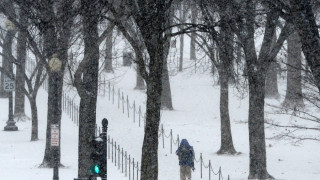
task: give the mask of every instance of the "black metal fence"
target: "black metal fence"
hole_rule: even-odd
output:
[[[123,114],[127,114],[128,119],[131,116],[133,123],[138,123],[139,128],[143,122],[145,128],[145,121],[146,117],[142,110],[141,105],[137,106],[135,100],[130,100],[128,95],[125,96],[123,92],[118,88],[116,92],[114,84],[111,87],[111,82],[100,78],[99,83],[98,93],[104,97],[108,96],[107,98],[112,104],[117,105],[118,109],[122,111]],[[131,180],[138,179],[140,172],[139,166],[139,162],[134,159],[128,152],[119,147],[121,146],[108,136],[108,157],[115,166],[118,166],[118,169],[126,176]],[[62,97],[62,109],[77,126],[79,125],[79,107],[75,101],[65,92]],[[222,170],[219,166],[219,170],[215,172],[212,166],[211,160],[207,161],[204,160],[202,153],[198,156],[199,157],[194,159],[196,164],[198,164],[200,171],[200,177],[203,178],[203,173],[207,172],[208,174],[209,180],[211,180],[213,175],[218,176],[218,180],[223,180]],[[165,141],[169,139],[170,143],[170,154],[172,154],[173,148],[173,144],[178,147],[180,143],[179,135],[178,133],[174,139],[172,128],[167,135],[162,123],[158,138],[162,138],[162,144],[163,148],[166,148]],[[26,67],[29,72],[33,71],[35,67],[35,61],[27,61],[27,65]],[[46,78],[42,85],[43,89],[48,93],[48,78]],[[102,131],[100,127],[96,126],[96,135]],[[230,179],[229,174],[227,179]],[[114,100],[117,99],[117,102]]]

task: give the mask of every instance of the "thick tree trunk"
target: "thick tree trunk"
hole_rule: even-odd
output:
[[[29,99],[30,104],[31,108],[32,122],[31,139],[31,141],[37,141],[38,139],[38,119],[37,108],[36,99],[32,97],[32,99]]]
[[[320,92],[320,40],[318,28],[312,8],[311,1],[309,0],[290,0],[290,4],[292,9],[293,24],[294,23],[298,31],[301,40],[302,46],[302,51],[303,51],[314,78],[315,80],[315,84]]]
[[[283,103],[283,106],[291,108],[299,108],[304,107],[302,92],[302,79],[301,72],[302,66],[301,45],[299,36],[297,32],[295,32],[289,37],[287,41],[288,43],[288,48],[287,69],[287,87],[285,99]]]
[[[24,76],[25,72],[26,52],[27,39],[24,31],[20,31],[18,32],[17,53],[17,60],[21,64],[17,66],[16,71],[16,78],[15,85],[16,83],[15,98],[14,117],[16,121],[24,121],[29,118],[25,115],[25,95],[23,90],[25,86],[25,80]],[[21,10],[19,15],[21,24],[27,26],[27,20],[23,10]]]
[[[152,75],[150,72],[150,78],[153,78],[152,82],[149,82],[147,86],[147,112],[145,133],[144,138],[142,150],[141,171],[141,180],[158,180],[158,135],[160,119],[161,95],[161,76],[157,75],[157,72],[153,72]]]
[[[81,98],[80,102],[79,117],[79,128],[79,132],[78,161],[78,178],[88,178],[90,175],[90,167],[93,163],[90,157],[91,152],[93,152],[93,148],[90,142],[94,139],[95,135],[96,115],[96,106],[97,100],[98,82],[99,60],[99,46],[97,43],[99,35],[98,32],[98,24],[99,16],[96,15],[98,10],[95,5],[94,0],[83,0],[80,2],[84,5],[83,28],[83,33],[85,48],[84,53],[84,57],[88,57],[90,59],[84,66],[82,74],[82,83],[81,87],[77,87],[78,91]],[[82,89],[78,89],[79,88],[84,88]]]
[[[62,97],[63,81],[65,66],[68,59],[68,55],[69,41],[71,34],[71,28],[73,21],[73,17],[71,12],[72,6],[72,1],[62,1],[57,11],[58,16],[62,16],[63,13],[64,18],[60,18],[62,26],[55,26],[56,24],[51,19],[56,19],[53,7],[49,2],[45,1],[48,8],[43,8],[46,20],[49,22],[44,32],[44,51],[49,61],[53,56],[53,54],[57,54],[62,63],[60,71],[56,72],[49,70],[48,75],[49,79],[48,84],[48,104],[47,121],[46,140],[46,144],[44,158],[42,163],[40,167],[53,167],[54,163],[53,162],[54,158],[53,157],[54,148],[51,149],[50,145],[51,133],[51,124],[59,124],[59,139],[60,137],[59,146],[55,149],[57,149],[58,158],[57,159],[59,166],[64,166],[60,163],[61,155],[61,118],[62,112],[61,105]],[[58,37],[58,30],[60,35],[58,39]]]
[[[227,22],[228,22],[230,14],[231,8],[230,4],[227,2],[221,1],[219,5],[220,11],[219,13],[220,15],[221,28],[220,33],[220,39],[218,43],[217,43],[219,51],[219,57],[220,61],[218,69],[220,86],[220,107],[221,129],[221,145],[218,154],[235,154],[236,152],[233,143],[231,129],[229,113],[229,99],[228,95],[229,89],[228,90],[229,84],[232,78],[233,66],[233,44],[234,34],[231,29]]]
[[[221,129],[221,145],[219,151],[216,153],[221,154],[235,154],[236,152],[235,148],[234,148],[231,130],[230,118],[229,113],[229,91],[228,87],[229,87],[228,77],[229,77],[225,70],[221,70],[219,74],[220,84],[220,109]]]
[[[136,74],[136,85],[134,89],[141,90],[145,90],[146,88],[146,84],[145,86],[144,80],[140,73],[139,68],[140,70],[139,65],[137,62],[136,67],[137,65]]]
[[[48,167],[52,168],[54,164],[53,160],[53,150],[50,145],[51,133],[51,124],[58,124],[60,129],[60,134],[61,132],[61,105],[63,78],[63,74],[53,73],[49,73],[48,88],[48,104],[47,121],[46,140],[46,144],[44,158],[42,163],[39,167]],[[58,151],[58,155],[59,153],[58,159],[59,165],[60,163],[60,153],[61,147],[59,144]]]
[[[169,75],[168,66],[167,64],[170,47],[170,43],[171,39],[169,38],[168,38],[165,43],[164,48],[164,57],[163,62],[162,81],[162,85],[161,104],[161,108],[164,109],[173,110],[172,100],[170,82]],[[171,24],[171,23],[172,22],[168,23]],[[171,17],[170,19],[172,19]]]
[[[268,98],[276,98],[276,99],[280,97],[278,90],[278,79],[277,75],[278,71],[278,66],[277,62],[272,62],[268,68],[266,76],[266,82],[265,88],[266,86],[265,93],[265,97]]]
[[[107,34],[106,41],[106,48],[105,65],[104,70],[108,73],[109,73],[113,72],[113,68],[112,61],[113,63],[112,57],[114,56],[112,56],[113,40],[112,35],[113,37],[113,30],[112,30]]]
[[[249,117],[248,121],[249,129],[249,135],[250,157],[250,168],[249,179],[265,179],[272,178],[267,171],[266,148],[265,140],[264,121],[264,109],[265,87],[265,77],[262,73],[258,73],[249,72]]]
[[[279,98],[280,96],[278,90],[278,81],[277,74],[279,67],[278,69],[278,65],[276,59],[269,65],[266,75],[266,83],[265,88],[266,86],[265,93],[265,97],[268,98]],[[272,47],[273,47],[277,40],[276,33],[275,33],[272,38]]]

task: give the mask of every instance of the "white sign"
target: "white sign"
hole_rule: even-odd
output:
[[[10,91],[15,91],[15,82],[9,77],[5,75],[4,78],[4,90],[7,91],[12,92]]]
[[[51,146],[57,146],[58,148],[59,144],[59,125],[55,124],[52,124],[51,127]]]

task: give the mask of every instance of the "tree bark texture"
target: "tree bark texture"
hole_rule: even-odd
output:
[[[36,98],[31,98],[33,99],[29,99],[30,105],[31,107],[32,121],[31,138],[31,141],[35,141],[38,140],[38,118],[37,109]]]
[[[302,46],[302,51],[303,51],[307,61],[315,80],[315,84],[320,93],[320,40],[319,33],[314,14],[312,9],[311,0],[290,0],[291,10],[293,21],[298,31],[301,40]]]
[[[278,77],[277,75],[279,67],[279,64],[278,64],[276,59],[270,63],[270,65],[267,70],[266,79],[266,86],[265,84],[266,89],[265,90],[265,94],[266,98],[279,98],[280,96],[278,90]],[[273,47],[277,40],[276,34],[274,34],[272,40],[272,45]]]
[[[271,59],[270,55],[272,42],[272,38],[275,32],[277,14],[273,13],[272,11],[267,14],[266,20],[264,37],[259,55],[256,54],[254,34],[255,32],[255,15],[254,17],[256,7],[255,1],[251,0],[246,1],[246,19],[245,28],[243,29],[244,33],[240,34],[242,43],[244,44],[244,50],[246,57],[246,63],[249,85],[249,114],[248,118],[249,138],[249,147],[250,153],[249,157],[250,161],[249,166],[249,179],[263,179],[274,178],[267,172],[267,164],[264,125],[264,110],[265,88],[265,74],[269,63],[267,61]]]
[[[155,4],[151,2],[147,4],[147,8],[143,10],[142,14],[143,13],[149,14],[147,19],[139,17],[139,21],[136,16],[136,21],[138,25],[142,35],[150,58],[149,67],[149,73],[147,77],[147,96],[146,119],[146,124],[144,137],[142,150],[141,167],[141,180],[158,180],[158,136],[160,120],[161,97],[162,89],[162,85],[163,63],[165,55],[164,47],[165,45],[165,40],[163,37],[163,33],[161,29],[166,25],[170,15],[170,10],[164,5],[168,2],[164,1],[158,1]],[[157,11],[152,10],[155,8]],[[141,21],[140,19],[145,19]]]
[[[302,76],[301,74],[302,64],[301,45],[299,36],[297,32],[296,32],[289,36],[289,37],[287,41],[288,43],[288,48],[287,69],[287,86],[285,98],[283,105],[290,108],[304,107],[302,92]]]
[[[279,64],[276,62],[272,62],[268,68],[266,76],[266,85],[265,94],[266,98],[276,98],[276,99],[280,97],[278,90],[278,79],[277,75],[279,67]]]
[[[137,62],[136,67],[137,65],[136,74],[136,85],[134,89],[141,90],[145,90],[146,88],[146,86],[143,78],[140,73],[139,68],[140,70],[139,65]]]
[[[164,109],[173,110],[173,106],[172,99],[170,83],[168,67],[168,65],[167,65],[170,48],[171,37],[165,40],[164,46],[163,57],[164,55],[163,63],[162,82],[161,104],[161,108]],[[174,10],[173,7],[167,24],[167,26],[168,26],[172,25],[173,19],[174,13],[173,15]],[[171,30],[168,30],[168,33],[171,33]]]
[[[196,37],[196,33],[194,32],[191,33],[190,50],[190,60],[196,60],[196,43],[195,41]],[[191,23],[196,24],[197,22],[198,12],[198,8],[195,3],[191,3]]]
[[[65,67],[68,60],[68,55],[69,41],[71,34],[71,28],[73,21],[72,13],[70,12],[72,8],[72,1],[62,1],[57,11],[58,15],[64,14],[64,16],[59,16],[61,21],[55,22],[51,20],[56,18],[55,17],[53,6],[50,2],[45,1],[46,6],[47,8],[43,8],[41,14],[45,14],[43,21],[46,25],[43,31],[44,36],[44,51],[47,59],[49,60],[52,58],[53,54],[57,54],[62,63],[61,71],[55,72],[47,68],[48,74],[48,105],[47,120],[46,141],[46,145],[44,157],[43,161],[40,167],[53,167],[53,148],[50,147],[51,131],[51,124],[59,124],[59,137],[61,140],[61,115],[62,111],[61,106],[62,97],[63,81]],[[61,143],[58,147],[58,163],[62,166],[60,162],[61,153]],[[59,37],[57,36],[59,31]]]
[[[180,35],[180,50],[179,67],[179,72],[182,72],[183,71],[183,67],[184,51],[184,34]],[[181,23],[185,23],[186,15],[186,8],[184,3],[182,1],[180,4],[180,15]],[[185,28],[183,27],[185,26],[181,26],[181,29]]]
[[[229,99],[228,95],[229,89],[228,90],[229,85],[229,81],[231,77],[232,73],[233,59],[233,44],[234,34],[231,29],[227,22],[230,17],[231,7],[229,3],[224,1],[219,1],[219,10],[221,26],[220,34],[220,38],[218,43],[219,55],[220,62],[218,67],[220,86],[220,108],[221,130],[221,145],[218,154],[235,154],[236,151],[233,145],[233,141],[232,137],[229,112]]]
[[[25,86],[25,80],[24,76],[25,72],[26,54],[26,52],[27,40],[25,32],[23,30],[19,30],[18,34],[17,45],[17,60],[19,64],[16,69],[16,77],[15,86],[16,84],[15,97],[14,118],[18,121],[23,121],[27,118],[25,114],[25,95],[23,90]],[[24,25],[27,26],[27,19],[24,10],[20,10],[19,18],[19,22]]]
[[[105,71],[109,73],[113,72],[113,67],[112,62],[113,62],[112,58],[113,58],[112,54],[113,42],[113,37],[112,39],[113,34],[113,30],[112,30],[107,34],[106,41],[106,49],[105,54],[106,52],[105,61],[105,68],[104,66]]]
[[[93,148],[90,142],[94,139],[95,135],[96,115],[96,106],[97,100],[98,82],[99,60],[99,46],[97,42],[99,37],[98,30],[98,23],[99,17],[97,13],[98,9],[97,8],[98,3],[94,0],[82,0],[81,2],[84,8],[83,21],[83,33],[85,49],[84,50],[84,56],[90,59],[84,64],[82,74],[82,82],[81,89],[77,88],[81,98],[80,102],[79,117],[79,132],[78,161],[78,178],[87,178],[91,175],[89,169],[93,162],[89,155],[93,152]]]

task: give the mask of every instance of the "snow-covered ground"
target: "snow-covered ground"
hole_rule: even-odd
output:
[[[214,86],[213,79],[209,72],[195,74],[189,68],[182,73],[170,77],[174,111],[162,110],[161,121],[165,131],[165,135],[169,135],[172,128],[174,141],[178,134],[180,139],[186,138],[194,148],[197,160],[202,152],[205,166],[211,159],[212,168],[216,173],[220,166],[225,180],[229,174],[231,179],[247,179],[249,167],[249,149],[247,120],[248,104],[248,98],[240,99],[239,94],[234,87],[230,87],[230,109],[231,123],[234,145],[240,155],[231,156],[215,154],[220,145],[219,91],[219,86]],[[18,122],[19,131],[15,132],[0,131],[0,180],[17,180],[22,178],[26,180],[43,180],[52,179],[52,169],[42,169],[38,168],[43,158],[45,143],[46,111],[47,105],[47,94],[42,88],[38,94],[39,120],[39,141],[30,143],[31,129],[31,122]],[[269,173],[278,179],[297,180],[320,180],[320,144],[316,142],[306,141],[296,145],[284,140],[267,140],[267,165]],[[133,123],[132,111],[129,119],[126,111],[123,115],[122,108],[118,109],[117,98],[115,98],[115,104],[108,100],[108,96],[100,93],[98,101],[97,114],[97,120],[99,125],[105,116],[109,121],[109,127],[108,132],[111,138],[136,160],[140,161],[143,138],[143,127],[138,127],[136,114],[136,123]],[[69,180],[77,177],[77,156],[78,128],[65,113],[62,118],[62,163],[67,167],[60,169],[60,179]],[[145,109],[145,92],[134,90],[135,84],[135,73],[134,68],[117,68],[114,75],[104,74],[105,79],[111,79],[116,89],[120,88],[126,98],[127,94],[131,104],[135,101],[137,107],[141,104],[143,113]],[[173,154],[170,153],[170,138],[164,138],[165,148],[162,147],[163,140],[161,135],[159,141],[159,180],[172,180],[179,179],[179,173],[178,158],[174,155],[177,145],[173,145]],[[4,128],[8,115],[8,99],[0,99],[0,127]],[[127,179],[108,159],[108,179],[117,180]],[[279,104],[283,101],[285,82],[279,82],[282,97],[278,100],[267,100],[268,103]],[[200,164],[196,162],[193,180],[200,180]],[[209,170],[203,167],[203,179],[209,179]],[[267,117],[276,120],[280,118],[290,118],[290,116],[283,116],[267,115]],[[271,137],[276,131],[267,127],[266,132],[267,137]],[[30,110],[28,102],[26,102],[26,111],[30,116]],[[66,93],[75,94],[71,89],[66,88]],[[219,178],[211,173],[211,180]],[[76,103],[78,98],[73,96]]]

